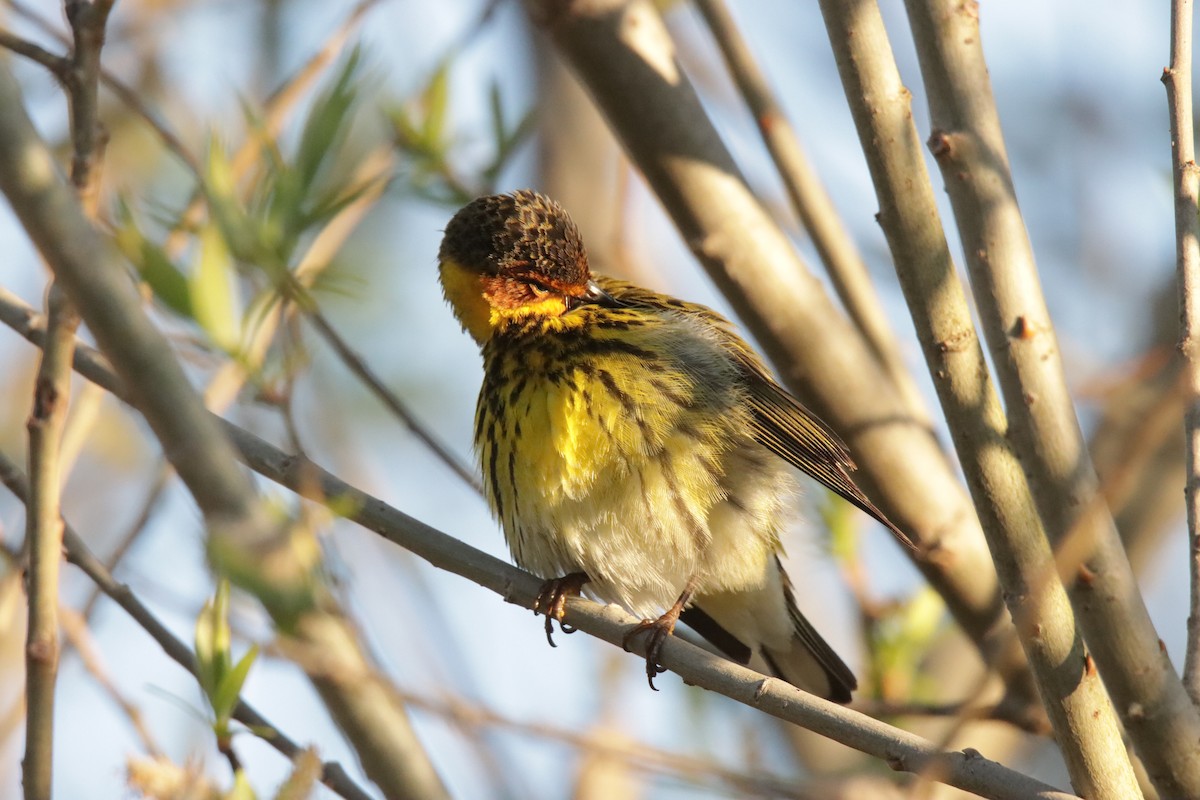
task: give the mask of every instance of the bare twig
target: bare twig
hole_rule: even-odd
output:
[[[32,412],[28,421],[30,490],[26,530],[29,551],[28,590],[29,603],[26,654],[26,741],[23,765],[23,787],[27,800],[44,800],[51,797],[55,692],[60,649],[58,614],[59,574],[63,533],[60,509],[62,477],[58,457],[67,413],[75,332],[79,322],[65,296],[55,286],[50,289],[47,342],[36,379]]]
[[[64,86],[73,79],[71,73],[71,65],[68,59],[53,53],[32,42],[19,37],[7,30],[0,30],[0,46],[43,66]]]
[[[1200,704],[1200,220],[1197,215],[1200,190],[1200,170],[1195,161],[1195,141],[1193,128],[1192,57],[1193,0],[1172,0],[1171,9],[1170,65],[1164,70],[1163,81],[1167,90],[1171,130],[1172,162],[1175,191],[1175,215],[1178,286],[1181,324],[1179,348],[1183,356],[1186,393],[1185,429],[1186,441],[1186,514],[1189,530],[1191,594],[1183,682],[1193,702]]]
[[[742,37],[724,0],[697,0],[696,4],[715,39],[750,111],[796,211],[806,229],[848,315],[903,398],[914,418],[929,424],[928,411],[897,349],[894,336],[862,258],[802,146],[796,132],[777,101],[750,48]]]
[[[139,92],[123,82],[107,70],[100,67],[100,81],[157,134],[170,153],[174,154],[191,173],[198,176],[202,174],[200,167],[180,138],[153,113],[143,101]],[[71,46],[72,40],[49,20],[27,5],[17,0],[4,0],[15,12],[67,47]],[[70,69],[70,60],[63,58],[64,74],[55,73],[65,86],[74,79]],[[22,52],[29,57],[43,62],[43,58],[32,52]],[[54,71],[51,63],[45,62],[46,66]]]
[[[72,30],[71,71],[74,79],[67,84],[71,121],[71,137],[73,148],[71,179],[89,216],[94,216],[98,197],[98,166],[102,157],[103,143],[106,136],[98,118],[98,93],[101,74],[101,53],[105,39],[107,20],[114,0],[69,0],[65,4],[66,14]]]
[[[167,656],[195,676],[196,672],[195,658],[190,648],[173,634],[138,598],[127,585],[118,582],[87,546],[84,539],[65,523],[63,541],[68,561],[85,573],[102,592],[128,613],[130,617],[158,643]],[[240,701],[233,716],[287,758],[293,759],[303,749],[280,731],[244,701]],[[326,762],[323,766],[322,782],[347,800],[367,800],[370,796],[355,784],[338,762]],[[0,480],[21,502],[29,503],[29,481],[12,460],[0,451]],[[95,351],[76,351],[77,370],[81,362],[100,366],[116,382],[107,364]],[[44,339],[44,329],[39,329],[39,339]],[[11,298],[5,298],[0,304],[7,305]]]
[[[1200,716],[1171,665],[1150,618],[1098,484],[1066,382],[1057,339],[1042,292],[1030,241],[1019,209],[981,42],[977,5],[950,0],[909,0],[905,1],[928,94],[933,128],[929,143],[943,173],[966,257],[983,331],[991,349],[1010,422],[1008,436],[1026,472],[1038,510],[1052,544],[1061,548],[1071,531],[1082,560],[1070,565],[1078,579],[1071,583],[1071,596],[1079,624],[1112,700],[1156,787],[1166,797],[1200,796],[1200,754],[1192,744],[1200,739]]]
[[[880,217],[927,362],[988,541],[1010,611],[1076,790],[1085,796],[1117,799],[1140,796],[1115,713],[1097,674],[1086,669],[1088,657],[1066,591],[1057,577],[1054,559],[1018,459],[1006,439],[1008,423],[988,373],[987,366],[941,225],[911,114],[910,95],[902,84],[878,6],[873,2],[847,4],[824,0],[821,5],[846,93],[879,198]],[[995,665],[1007,679],[1007,665]],[[1038,696],[1026,691],[1027,704]]]
[[[929,771],[936,780],[991,798],[1066,800],[1074,797],[986,759],[974,751],[944,753],[924,739],[814,697],[776,679],[767,678],[673,636],[663,650],[661,663],[689,683],[711,690],[869,754],[885,759],[893,769],[916,772]],[[531,609],[542,585],[539,579],[428,526],[341,481],[312,462],[280,452],[252,434],[226,421],[219,423],[238,449],[244,462],[260,474],[340,513],[436,566],[462,576],[501,595],[505,600]],[[617,608],[579,599],[568,603],[567,623],[620,647],[635,618]],[[32,310],[8,291],[0,289],[0,320],[40,347],[45,337],[45,328]],[[100,354],[81,344],[76,349],[76,369],[88,379],[127,401],[127,391]],[[641,642],[634,642],[634,652],[641,652]]]
[[[860,468],[855,478],[882,509],[922,547],[917,566],[946,600],[953,615],[980,649],[994,626],[1006,624],[991,561],[970,501],[931,432],[911,416],[858,333],[841,314],[750,191],[675,58],[671,40],[652,5],[641,0],[588,0],[567,5],[546,0],[525,0],[531,16],[546,28],[593,96],[628,153],[670,213],[680,233],[759,342],[793,392],[846,439]]]

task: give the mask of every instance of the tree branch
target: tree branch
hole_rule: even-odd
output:
[[[675,637],[669,639],[659,662],[689,683],[706,688],[884,760],[894,769],[926,774],[933,779],[990,798],[1069,800],[1074,797],[982,757],[977,751],[944,752],[925,739],[808,694],[774,678],[768,678]],[[285,454],[234,424],[214,418],[239,450],[242,460],[259,474],[364,526],[439,568],[458,574],[501,595],[507,601],[531,609],[541,588],[541,580],[445,534],[348,485],[309,460]],[[639,621],[615,606],[603,606],[580,598],[568,602],[566,623],[617,646],[623,646],[625,633]],[[0,288],[0,320],[40,347],[46,331],[34,311],[9,292]],[[83,344],[76,347],[75,368],[81,375],[128,402],[127,390],[100,354]],[[642,656],[643,642],[634,641],[633,650]]]
[[[1059,557],[1073,579],[1071,593],[1080,626],[1118,711],[1156,787],[1165,797],[1200,796],[1200,717],[1172,667],[1147,612],[1098,483],[1069,395],[1055,333],[1045,304],[1029,239],[1018,206],[980,40],[977,5],[950,0],[905,0],[929,97],[934,132],[929,141],[946,183],[972,279],[972,287],[1010,419],[1009,437],[1026,471],[1041,518],[1052,543],[1066,553],[1078,549],[1083,562],[1070,555]]]
[[[1171,132],[1172,166],[1175,190],[1175,216],[1178,290],[1180,309],[1179,349],[1183,357],[1185,388],[1186,483],[1185,492],[1190,551],[1191,598],[1183,681],[1193,703],[1200,704],[1200,219],[1197,215],[1200,190],[1200,170],[1195,161],[1192,90],[1192,49],[1193,5],[1191,0],[1172,0],[1170,64],[1164,71],[1162,78],[1167,90]]]
[[[947,245],[911,113],[910,92],[903,86],[876,2],[846,3],[824,0],[821,5],[842,80],[881,206],[880,218],[921,344],[994,560],[1007,603],[1076,790],[1089,798],[1123,798],[1140,796],[1114,711],[1097,674],[1086,669],[1088,657],[1020,464],[1006,438],[1008,424],[990,378],[968,304]]]

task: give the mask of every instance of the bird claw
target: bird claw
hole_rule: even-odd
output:
[[[564,623],[563,619],[565,615],[567,598],[579,595],[582,587],[589,579],[585,573],[574,572],[559,578],[548,580],[542,586],[533,606],[534,614],[541,613],[545,615],[545,631],[547,640],[551,647],[557,647],[553,640],[553,622],[557,620],[563,633],[568,634],[574,633],[578,628]]]
[[[650,631],[645,647],[646,671],[649,685],[652,690],[658,691],[654,684],[654,678],[668,670],[657,662],[667,639],[673,635],[673,631],[679,615],[669,612],[654,620],[646,619],[636,625],[626,633],[622,640],[623,649],[630,652],[630,643],[632,639],[646,631]]]

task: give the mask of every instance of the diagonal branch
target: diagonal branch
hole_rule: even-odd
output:
[[[1027,474],[1043,524],[1069,575],[1076,616],[1106,686],[1153,783],[1165,797],[1200,796],[1200,716],[1179,681],[1149,617],[1091,463],[1065,379],[1059,348],[1043,295],[1029,238],[1019,209],[981,44],[977,5],[953,0],[907,0],[906,5],[929,98],[933,128],[930,145],[940,166],[955,215],[984,332],[994,359],[1010,422],[1009,438]]]
[[[821,700],[777,679],[764,676],[673,636],[663,649],[660,663],[691,684],[713,691],[886,761],[892,769],[924,774],[983,797],[1007,800],[1070,800],[1075,797],[987,759],[974,750],[946,752],[925,739],[846,708]],[[468,579],[501,595],[508,602],[532,609],[542,584],[536,577],[429,526],[346,483],[309,460],[284,453],[234,424],[214,418],[237,448],[243,461],[259,474],[339,513],[436,566]],[[639,621],[615,606],[604,606],[582,599],[573,599],[568,603],[566,623],[617,646],[623,646],[626,631]],[[12,294],[0,288],[0,320],[39,347],[45,338],[45,329],[32,310]],[[76,347],[75,368],[81,375],[128,402],[126,389],[100,354],[83,344]],[[643,641],[634,641],[633,651],[642,655]]]

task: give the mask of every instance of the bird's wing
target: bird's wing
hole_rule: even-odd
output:
[[[832,430],[776,382],[754,355],[737,347],[733,351],[744,376],[752,415],[752,428],[755,439],[766,448],[881,522],[907,547],[915,551],[916,547],[908,536],[885,516],[856,485],[850,474],[856,467],[846,446]]]
[[[752,432],[756,440],[769,450],[884,524],[904,546],[916,551],[913,541],[877,508],[856,485],[850,474],[856,467],[846,446],[832,430],[775,381],[762,362],[738,334],[732,323],[716,312],[704,306],[689,303],[618,280],[597,275],[596,280],[619,302],[665,312],[690,314],[704,320],[716,333],[742,375],[752,415]]]

